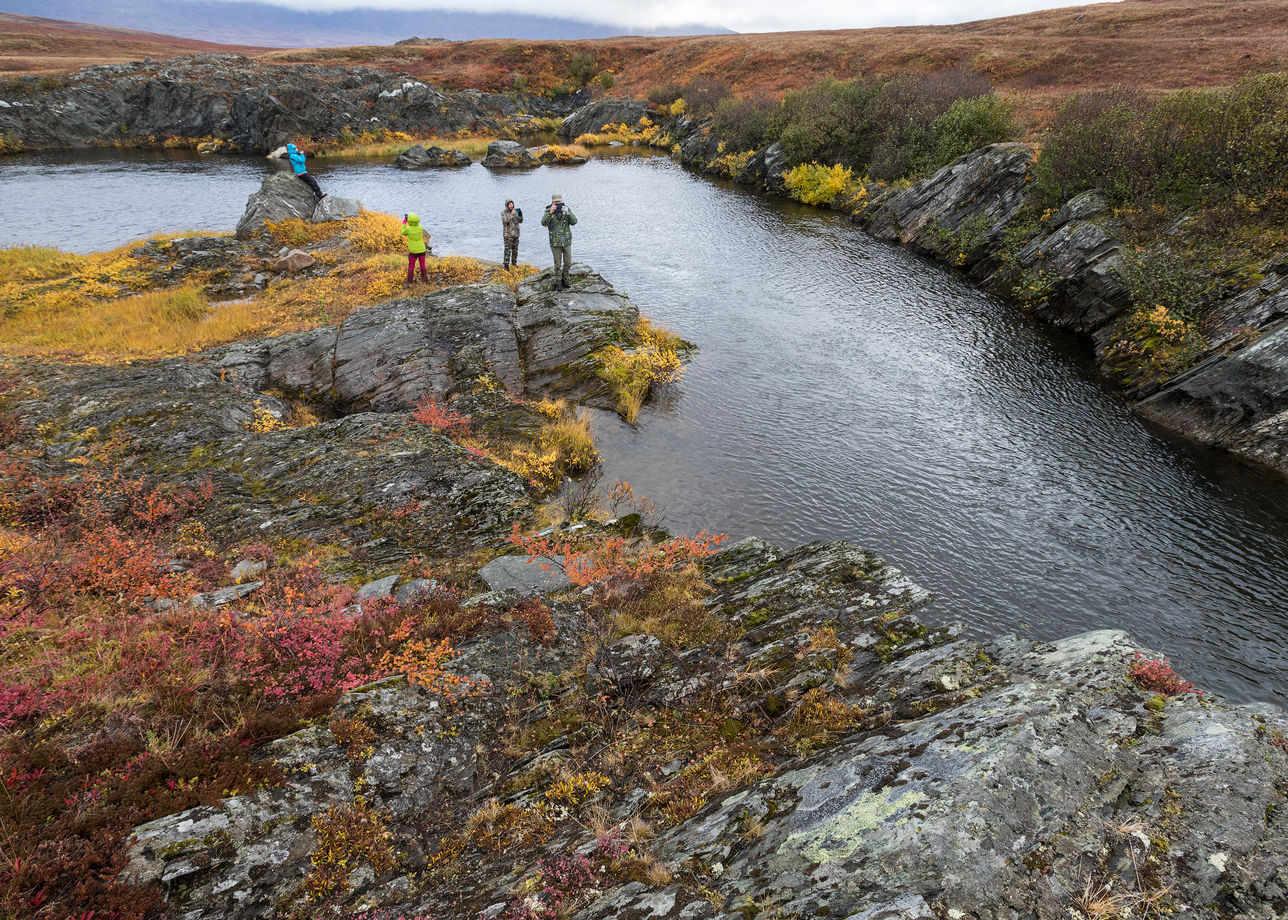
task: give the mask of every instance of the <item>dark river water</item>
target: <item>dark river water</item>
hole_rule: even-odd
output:
[[[501,259],[499,211],[509,196],[530,214],[519,257],[545,267],[551,259],[535,217],[552,192],[561,192],[579,218],[572,252],[630,295],[643,311],[701,346],[676,395],[642,413],[637,430],[604,413],[595,418],[608,481],[623,478],[661,505],[665,523],[678,531],[707,528],[789,544],[845,537],[881,553],[939,596],[926,618],[965,621],[976,634],[1008,632],[1044,639],[1104,627],[1125,628],[1149,646],[1165,651],[1185,677],[1235,700],[1288,700],[1288,486],[1276,479],[1147,430],[1094,376],[1088,347],[977,291],[950,272],[873,239],[835,215],[755,196],[693,176],[665,159],[629,156],[511,175],[493,175],[477,165],[458,171],[407,173],[369,162],[314,168],[325,191],[361,199],[371,210],[420,212],[438,251]],[[91,252],[162,230],[232,228],[267,168],[263,160],[158,155],[36,156],[0,160],[0,245],[40,243]]]

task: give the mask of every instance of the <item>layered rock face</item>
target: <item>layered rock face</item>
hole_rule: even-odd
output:
[[[648,104],[645,100],[626,98],[606,98],[585,105],[566,117],[557,131],[558,136],[572,141],[582,134],[601,131],[606,125],[623,123],[633,127],[648,110]]]
[[[220,528],[233,535],[297,536],[333,542],[370,526],[371,516],[418,500],[412,520],[416,546],[389,539],[374,553],[376,559],[404,559],[415,553],[502,544],[514,522],[527,519],[525,482],[422,426],[409,424],[407,411],[424,396],[458,403],[461,412],[477,414],[478,426],[511,435],[541,428],[540,413],[504,396],[566,396],[579,403],[610,403],[591,355],[636,325],[638,308],[583,265],[570,291],[546,291],[551,279],[540,275],[516,294],[500,283],[463,286],[389,302],[357,312],[338,325],[227,346],[187,357],[117,368],[24,362],[22,372],[40,393],[14,405],[32,424],[47,423],[60,431],[111,431],[128,440],[138,455],[166,470],[210,470],[219,488]],[[260,431],[264,418],[281,421],[292,415],[291,398],[313,407],[323,420],[317,425]],[[82,442],[70,436],[49,446],[51,456],[76,453]],[[477,392],[480,377],[497,381],[497,392]],[[392,436],[398,448],[372,449]]]
[[[302,137],[323,138],[383,129],[424,134],[446,134],[467,129],[496,130],[521,107],[509,96],[468,91],[447,95],[407,76],[364,67],[276,66],[262,64],[239,55],[201,54],[165,62],[91,66],[64,79],[61,89],[39,89],[35,78],[17,81],[0,102],[0,131],[20,141],[29,150],[156,142],[166,138],[213,139],[242,152],[266,152],[289,140]],[[523,109],[549,108],[548,102],[527,99]]]
[[[468,918],[538,914],[551,890],[573,918],[715,918],[743,912],[895,920],[954,918],[1067,918],[1102,894],[1124,909],[1171,911],[1182,917],[1270,920],[1288,910],[1288,819],[1280,805],[1288,778],[1282,714],[1188,696],[1166,700],[1137,688],[1126,675],[1138,649],[1120,632],[1089,633],[1051,645],[961,638],[955,629],[928,631],[911,615],[930,595],[879,559],[848,544],[815,544],[787,552],[751,539],[717,555],[704,566],[709,610],[743,629],[740,637],[676,654],[645,633],[628,637],[599,652],[584,669],[598,692],[628,713],[663,706],[684,714],[707,693],[733,692],[772,718],[761,751],[772,750],[820,694],[856,717],[849,730],[816,753],[782,754],[763,778],[712,793],[704,806],[638,846],[660,867],[649,876],[600,873],[563,892],[568,862],[601,851],[605,841],[570,813],[538,837],[525,837],[519,824],[480,851],[459,850],[424,816],[451,812],[519,816],[542,800],[541,780],[568,756],[569,738],[557,737],[497,776],[495,734],[512,716],[505,701],[522,694],[522,678],[509,663],[523,659],[526,673],[575,672],[580,651],[568,638],[548,648],[504,629],[466,645],[454,668],[488,687],[466,710],[449,713],[426,691],[395,678],[345,696],[332,718],[360,717],[384,728],[377,742],[356,760],[320,725],[276,742],[264,752],[290,777],[286,783],[138,827],[126,874],[166,886],[172,912],[191,920],[248,918],[303,905],[318,816],[358,800],[382,814],[402,859],[382,874],[355,863],[345,901],[356,910],[380,905],[399,915]],[[658,773],[607,786],[595,796],[598,828],[627,824],[669,778],[692,767],[681,758]],[[575,635],[579,600],[553,603],[562,635]],[[525,719],[537,726],[564,704],[558,693]],[[592,760],[575,768],[612,770]]]
[[[521,285],[517,294],[501,283],[490,283],[449,288],[424,295],[386,302],[357,312],[338,325],[213,349],[194,359],[221,372],[224,378],[255,390],[275,388],[312,399],[383,410],[405,408],[427,395],[452,397],[471,388],[479,376],[491,377],[516,394],[570,396],[583,403],[599,403],[607,394],[606,384],[596,375],[592,352],[625,336],[638,322],[638,308],[587,267],[575,264],[571,290],[552,291],[549,272],[538,274]]]

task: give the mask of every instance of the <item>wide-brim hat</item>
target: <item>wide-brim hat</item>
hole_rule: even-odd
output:
[[[562,196],[556,193],[552,195],[552,203],[558,202],[562,202],[563,200]]]

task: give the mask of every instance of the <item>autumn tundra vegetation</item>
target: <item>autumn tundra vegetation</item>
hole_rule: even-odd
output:
[[[878,559],[850,557],[809,590],[846,597],[840,614],[780,634],[756,631],[797,610],[734,596],[738,584],[778,574],[773,562],[713,576],[720,535],[670,536],[653,526],[650,504],[622,483],[599,496],[590,417],[574,397],[517,395],[486,373],[470,382],[469,402],[426,393],[347,445],[362,459],[427,449],[465,470],[511,473],[508,538],[389,561],[377,554],[408,533],[424,502],[364,507],[342,523],[345,537],[250,535],[228,520],[221,483],[241,476],[251,497],[290,513],[334,499],[317,493],[281,495],[228,458],[216,469],[202,444],[183,457],[141,451],[124,419],[80,429],[67,410],[36,421],[16,407],[40,397],[47,364],[128,370],[238,342],[317,329],[403,297],[398,220],[368,211],[346,222],[271,221],[235,267],[249,275],[281,248],[306,248],[316,267],[236,298],[217,297],[205,268],[178,270],[170,254],[183,237],[163,237],[84,257],[36,246],[0,250],[0,631],[0,916],[86,920],[161,916],[161,890],[122,878],[132,829],[153,819],[291,782],[265,746],[302,728],[327,732],[359,773],[380,741],[381,724],[334,709],[342,695],[392,678],[425,691],[450,721],[490,694],[504,696],[488,762],[494,795],[417,818],[420,883],[447,892],[479,866],[532,855],[534,871],[519,874],[500,915],[507,920],[567,918],[599,884],[686,885],[712,905],[724,904],[712,866],[659,860],[649,841],[697,816],[723,794],[771,776],[861,730],[879,733],[987,692],[994,662],[982,651],[920,696],[847,700],[856,653],[876,668],[918,648],[929,632],[910,616],[909,601],[863,593],[888,571]],[[1209,311],[1224,295],[1256,282],[1267,259],[1288,247],[1288,78],[1224,69],[1225,85],[1178,90],[1177,59],[1147,88],[1065,85],[1086,64],[1086,49],[1040,58],[977,46],[970,60],[945,59],[940,37],[922,35],[901,53],[884,30],[871,38],[894,65],[885,73],[851,73],[826,54],[789,80],[775,68],[756,86],[753,63],[783,55],[795,39],[622,40],[614,44],[505,43],[276,53],[265,60],[397,64],[428,78],[450,70],[458,84],[555,95],[587,86],[646,94],[653,109],[635,124],[611,123],[571,140],[586,147],[617,141],[674,150],[697,130],[712,142],[703,169],[744,180],[767,147],[781,148],[783,190],[801,203],[856,213],[990,143],[1020,139],[1037,149],[1032,193],[1011,223],[1006,261],[1037,237],[1072,197],[1095,191],[1107,199],[1099,215],[1125,243],[1122,271],[1134,305],[1102,346],[1107,363],[1127,385],[1148,388],[1192,365],[1208,348]],[[281,917],[368,917],[343,901],[357,865],[383,878],[408,861],[384,812],[361,795],[312,815],[308,874]],[[609,407],[634,424],[651,394],[679,380],[688,343],[642,318],[588,356]],[[1162,915],[1175,907],[1176,894],[1156,878],[1169,854],[1166,833],[1185,833],[1169,793],[1142,856],[1130,841],[1131,888],[1092,878],[1066,898],[1088,916]],[[682,700],[613,696],[592,677],[618,641],[642,636],[711,679]],[[1199,694],[1163,660],[1139,655],[1117,675],[1142,726],[1107,745],[1117,757],[1165,732],[1164,714]],[[473,641],[511,634],[537,649],[572,648],[562,670],[523,672],[503,692],[453,664]],[[325,425],[354,407],[277,390],[257,396],[239,435],[248,443]],[[559,569],[567,586],[547,599],[481,595],[478,566],[507,552]],[[450,256],[429,259],[430,291],[492,282],[516,291],[536,270]],[[419,139],[393,130],[314,139],[330,155],[393,155]],[[358,596],[375,571],[427,586],[415,597]],[[964,264],[987,228],[968,224],[942,234]],[[775,810],[739,816],[736,847],[755,846]],[[738,659],[737,646],[795,642],[769,664]],[[618,822],[601,803],[638,784],[631,818]],[[1050,282],[1034,272],[1015,284],[1020,302],[1040,302]],[[725,61],[736,47],[752,65],[720,75],[693,61]],[[1024,858],[1044,878],[1057,855],[1036,848]],[[1268,761],[1285,750],[1279,729],[1262,727]],[[491,137],[456,136],[449,143],[476,156]],[[586,845],[537,856],[545,843],[582,837]],[[1093,16],[1097,24],[1147,4],[1127,2]],[[862,641],[837,633],[859,611]],[[1185,3],[1191,16],[1214,15],[1215,4]],[[965,29],[967,44],[987,42],[987,31]],[[762,908],[749,899],[736,910],[753,919]],[[559,758],[533,759],[562,741]],[[835,54],[833,39],[808,39]]]
[[[70,455],[56,446],[70,435],[62,421],[35,422],[12,407],[42,392],[34,369],[46,362],[108,368],[194,354],[213,346],[338,324],[348,315],[403,296],[397,219],[367,211],[345,222],[271,221],[246,247],[221,239],[253,271],[282,247],[304,247],[316,261],[308,278],[283,272],[274,285],[232,302],[215,302],[213,271],[177,274],[172,250],[188,237],[161,237],[84,258],[33,246],[2,251],[4,371],[0,381],[0,612],[5,652],[0,664],[0,826],[0,913],[7,916],[143,917],[157,914],[159,893],[118,879],[130,828],[152,818],[281,782],[281,772],[256,756],[264,744],[326,716],[341,693],[395,674],[461,706],[480,688],[446,668],[459,644],[483,632],[514,627],[547,644],[555,639],[549,611],[541,601],[462,607],[480,561],[507,549],[505,541],[467,559],[406,557],[397,568],[405,579],[433,578],[434,591],[409,601],[357,598],[360,576],[338,577],[333,562],[361,550],[342,539],[245,539],[221,527],[221,488],[202,470],[205,447],[178,463],[146,458],[123,429],[75,431]],[[593,486],[570,504],[557,495],[567,476],[587,474],[599,463],[587,415],[569,399],[514,397],[496,379],[483,376],[473,384],[480,405],[503,407],[473,417],[434,395],[423,396],[394,422],[450,440],[465,462],[512,470],[547,520],[597,515]],[[715,537],[634,539],[590,533],[557,547],[575,583],[628,585],[643,618],[653,589],[672,601],[698,588],[691,562],[710,553]],[[632,422],[649,391],[679,377],[681,340],[642,319],[594,358],[610,400]],[[486,282],[515,289],[531,272],[449,255],[429,260],[430,291]],[[253,440],[323,425],[334,412],[302,398],[277,412],[256,397],[242,435]],[[380,821],[359,804],[316,819],[320,850],[368,835],[369,862],[382,865]],[[319,855],[307,889],[319,902],[343,888],[341,871]],[[372,739],[364,723],[333,719],[328,724],[338,742],[360,749]],[[418,512],[416,502],[372,513],[373,526],[395,533]],[[253,591],[232,610],[209,592],[250,583]],[[647,508],[621,483],[605,507]],[[512,550],[556,549],[524,534],[515,523]],[[499,423],[507,406],[526,420],[517,427]],[[254,494],[271,495],[271,482],[260,481]]]

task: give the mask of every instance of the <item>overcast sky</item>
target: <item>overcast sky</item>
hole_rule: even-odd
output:
[[[379,8],[444,9],[479,12],[509,11],[579,19],[637,28],[657,28],[698,23],[728,28],[741,32],[847,28],[960,22],[1071,5],[1067,3],[1036,0],[872,0],[868,2],[831,2],[827,0],[267,0],[275,5],[318,11],[375,7]]]

